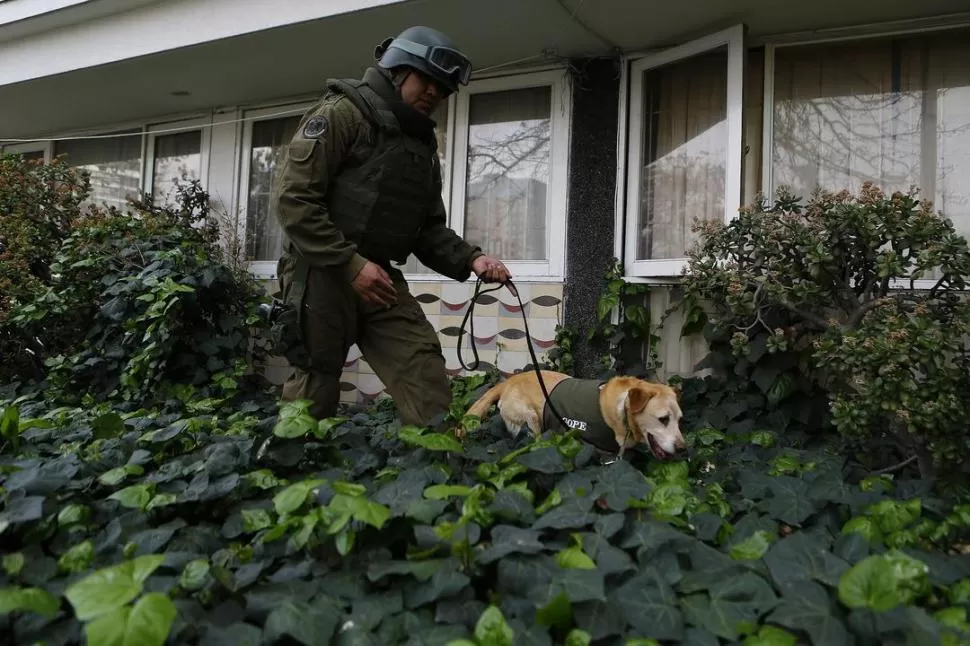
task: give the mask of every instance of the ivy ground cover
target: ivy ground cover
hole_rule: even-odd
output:
[[[103,646],[304,644],[485,646],[564,644],[811,646],[966,644],[970,638],[970,558],[961,552],[970,509],[940,498],[922,481],[848,477],[854,467],[838,454],[787,447],[770,430],[730,435],[705,427],[691,433],[692,461],[660,464],[641,454],[613,464],[573,436],[510,439],[494,418],[460,443],[450,436],[400,425],[388,404],[317,422],[298,403],[280,407],[269,395],[231,407],[207,400],[160,409],[54,408],[29,399],[1,404],[0,495],[0,644],[89,644]]]

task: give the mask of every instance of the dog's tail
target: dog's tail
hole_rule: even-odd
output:
[[[469,408],[465,414],[467,416],[475,416],[481,418],[485,416],[489,409],[495,402],[499,400],[506,387],[507,382],[503,381],[488,390],[473,404]]]

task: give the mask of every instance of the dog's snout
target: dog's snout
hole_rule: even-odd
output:
[[[674,444],[675,452],[678,454],[682,454],[686,452],[688,448],[685,441],[682,437],[675,440]]]

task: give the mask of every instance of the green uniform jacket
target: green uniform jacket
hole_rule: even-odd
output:
[[[600,410],[600,388],[605,382],[598,380],[570,378],[558,383],[549,393],[549,397],[556,410],[571,428],[579,429],[582,439],[595,447],[608,452],[615,452],[619,450],[613,430],[608,426]],[[544,428],[562,431],[565,430],[547,401],[543,409]]]
[[[281,274],[294,265],[287,258],[294,250],[304,258],[310,268],[346,267],[348,281],[353,279],[368,260],[359,254],[357,246],[336,227],[327,206],[328,188],[336,176],[349,164],[358,165],[373,152],[376,140],[375,126],[347,96],[330,91],[304,115],[284,158],[276,189],[278,217],[288,244],[280,263]],[[447,216],[441,194],[441,171],[436,159],[433,165],[434,185],[437,189],[437,206],[431,209],[420,231],[414,254],[427,267],[447,277],[464,282],[471,274],[471,262],[483,252],[466,242],[447,226]],[[387,102],[400,101],[390,80],[375,68],[369,68],[362,80]],[[305,129],[313,118],[312,129],[320,131],[312,148],[307,145]],[[429,196],[429,204],[435,204],[435,196]]]

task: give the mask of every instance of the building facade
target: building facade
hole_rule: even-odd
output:
[[[675,299],[694,218],[731,219],[742,204],[785,184],[804,196],[817,187],[854,190],[869,179],[888,190],[917,187],[965,233],[970,233],[970,10],[962,0],[886,1],[877,15],[862,0],[826,1],[802,7],[762,0],[658,2],[633,0],[494,0],[329,0],[0,0],[0,147],[36,157],[60,155],[91,172],[94,201],[119,204],[139,189],[165,200],[179,177],[199,179],[213,198],[213,208],[242,239],[250,270],[274,290],[281,235],[270,200],[272,174],[304,110],[318,98],[328,77],[357,77],[371,62],[375,44],[413,24],[427,24],[448,33],[477,64],[472,83],[444,104],[436,116],[450,226],[508,264],[519,285],[537,354],[553,347],[557,323],[581,327],[593,323],[604,273],[615,256],[621,260],[626,280],[651,283],[650,309],[656,320]],[[530,363],[518,302],[503,289],[485,296],[476,309],[475,334],[483,363],[509,373]],[[412,259],[405,269],[412,289],[439,333],[449,370],[459,373],[458,329],[474,288],[433,274]],[[659,352],[664,374],[689,374],[705,352],[703,338],[682,337],[676,313],[664,325]],[[347,402],[374,398],[384,387],[355,347],[348,355],[343,382]],[[287,368],[278,362],[267,370],[274,382],[284,378]],[[596,359],[578,350],[580,369],[590,371]]]

